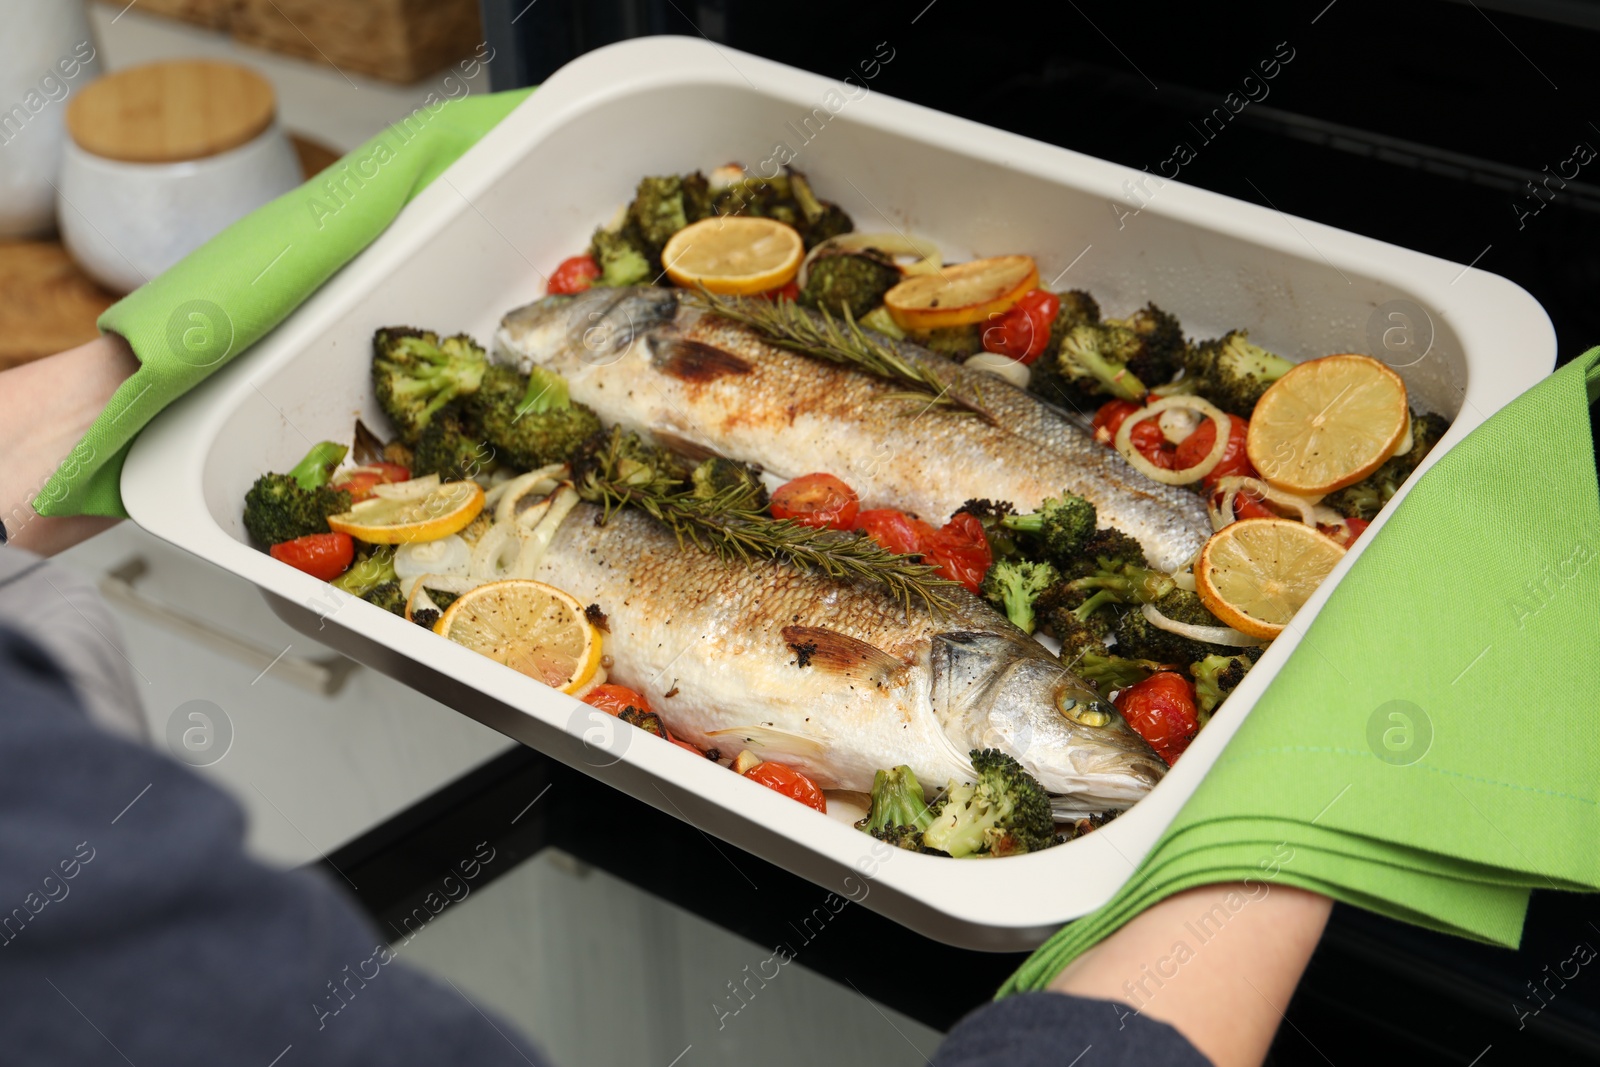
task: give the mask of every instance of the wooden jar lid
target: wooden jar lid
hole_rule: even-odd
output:
[[[124,70],[95,80],[79,91],[68,106],[67,125],[74,143],[95,156],[128,162],[161,163],[199,159],[237,148],[258,136],[272,124],[276,103],[270,82],[248,68],[221,62],[187,60],[155,63]]]

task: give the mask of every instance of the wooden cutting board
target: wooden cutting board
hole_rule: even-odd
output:
[[[0,370],[79,345],[98,337],[97,318],[117,299],[80,271],[57,240],[0,241]],[[290,134],[307,179],[337,160],[338,154],[326,146]]]

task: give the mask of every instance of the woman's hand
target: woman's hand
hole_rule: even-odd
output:
[[[0,519],[10,543],[46,556],[59,552],[113,525],[118,519],[91,516],[45,517],[34,512],[32,502],[58,467],[73,460],[73,450],[119,386],[139,367],[128,342],[116,334],[106,334],[84,345],[0,372],[0,497]]]
[[[1051,984],[1052,991],[1124,1002],[1130,1014],[1144,1014],[1172,1025],[1219,1067],[1252,1067],[1262,1062],[1302,973],[1323,932],[1333,902],[1329,898],[1295,888],[1263,881],[1205,886],[1178,893],[1145,910],[1104,941],[1075,960]]]

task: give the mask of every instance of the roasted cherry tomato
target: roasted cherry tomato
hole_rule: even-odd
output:
[[[1098,443],[1113,448],[1116,435],[1126,417],[1140,410],[1142,405],[1129,401],[1117,399],[1107,402],[1098,409],[1093,420],[1094,437]]]
[[[1230,425],[1228,442],[1221,460],[1199,483],[1208,490],[1214,487],[1221,478],[1235,475],[1251,477],[1260,477],[1248,458],[1246,450],[1247,420],[1229,414]],[[1182,469],[1196,465],[1208,456],[1216,440],[1216,427],[1209,418],[1204,418],[1196,429],[1176,447],[1174,469]]]
[[[1188,679],[1175,672],[1163,671],[1119,692],[1114,702],[1130,726],[1144,738],[1166,763],[1173,764],[1193,740],[1199,729],[1194,691]]]
[[[648,712],[650,708],[645,697],[633,689],[620,685],[607,683],[597,686],[583,697],[583,702],[595,707],[611,715],[618,715],[628,707],[636,708],[641,712]]]
[[[1263,498],[1247,491],[1243,490],[1235,494],[1233,509],[1236,519],[1267,518],[1275,518],[1280,517],[1277,512],[1268,507]]]
[[[766,291],[759,295],[775,301],[780,298],[792,301],[797,301],[800,294],[800,289],[798,284],[794,279],[783,286]]]
[[[937,532],[931,525],[895,509],[872,509],[859,512],[856,517],[854,528],[867,534],[881,546],[891,552],[911,555],[920,554],[925,539]]]
[[[585,291],[592,286],[593,282],[601,273],[599,266],[591,256],[586,254],[570,257],[562,262],[550,276],[547,289],[549,295],[571,295]]]
[[[669,730],[667,740],[673,744],[690,752],[703,759],[706,758],[706,753],[701,750],[696,746],[688,742],[682,740],[672,735]]]
[[[353,504],[373,497],[373,487],[380,484],[408,481],[411,476],[410,470],[402,465],[383,462],[377,462],[342,472],[338,481],[332,483],[331,488],[350,492]]]
[[[773,493],[770,508],[774,519],[791,519],[806,526],[846,530],[853,528],[859,512],[859,499],[854,491],[840,479],[828,473],[812,473],[790,480]]]
[[[1167,441],[1156,418],[1152,417],[1137,423],[1130,432],[1130,442],[1147,460],[1160,469],[1173,469],[1175,450]],[[1143,409],[1144,405],[1122,400],[1112,400],[1098,409],[1093,422],[1095,440],[1108,447],[1115,448],[1115,438],[1127,417]]]
[[[942,577],[959,582],[975,595],[980,592],[984,577],[993,560],[992,551],[980,521],[970,514],[958,511],[951,520],[923,541],[922,554],[926,562],[937,567]]]
[[[331,532],[310,535],[271,546],[268,553],[274,558],[324,581],[330,581],[345,571],[352,563],[354,552],[353,539],[346,533]]]
[[[1346,548],[1350,547],[1365,531],[1371,525],[1368,521],[1353,517],[1347,519],[1344,527],[1332,525],[1319,525],[1319,530]]]
[[[991,324],[983,332],[982,339],[985,350],[1013,358],[1025,364],[1031,364],[1043,354],[1060,305],[1059,297],[1042,289],[1035,289],[1023,295],[1017,303],[1004,312],[992,317]]]
[[[827,809],[824,793],[810,778],[783,764],[772,762],[762,762],[746,773],[747,777],[791,798],[825,813]]]

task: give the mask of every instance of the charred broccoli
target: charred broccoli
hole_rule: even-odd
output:
[[[1080,678],[1094,684],[1104,693],[1136,684],[1164,665],[1149,660],[1117,656],[1109,650],[1104,639],[1110,631],[1111,621],[1100,609],[1113,600],[1105,590],[1087,594],[1062,584],[1042,595],[1036,607],[1061,643],[1060,659],[1064,666]]]
[[[390,580],[378,584],[362,595],[362,599],[396,615],[404,615],[406,600],[397,581]]]
[[[1192,663],[1215,654],[1227,655],[1235,653],[1237,649],[1198,641],[1161,628],[1152,623],[1141,610],[1129,610],[1119,618],[1115,630],[1119,647],[1134,655],[1167,663]],[[1193,625],[1220,627],[1225,625],[1207,610],[1196,593],[1181,589],[1174,589],[1153,603],[1154,609],[1175,622]]]
[[[1131,537],[1112,528],[1094,531],[1065,570],[1069,588],[1086,592],[1103,591],[1108,599],[1120,603],[1143,603],[1159,600],[1175,589],[1175,584],[1170,576],[1147,565],[1147,559],[1140,544]]]
[[[1141,381],[1151,385],[1169,382],[1182,366],[1187,347],[1180,323],[1177,318],[1151,302],[1124,320],[1107,320],[1106,325],[1116,331],[1119,352],[1123,357],[1129,371]]]
[[[868,815],[855,823],[856,827],[883,841],[914,851],[922,850],[922,834],[932,822],[932,814],[926,802],[924,791],[910,767],[902,765],[889,770],[877,770],[871,790],[871,807]]]
[[[699,171],[682,177],[673,175],[642,178],[628,209],[628,220],[633,224],[652,258],[658,259],[662,249],[672,235],[689,224],[711,215],[711,195],[707,179]]]
[[[1092,401],[1093,394],[1099,391],[1097,382],[1089,380],[1090,388],[1086,388],[1063,373],[1056,358],[1065,339],[1073,330],[1081,326],[1098,326],[1100,322],[1100,309],[1092,296],[1084,290],[1073,290],[1056,294],[1060,302],[1043,354],[1030,366],[1029,391],[1052,402],[1075,408]]]
[[[1256,648],[1243,648],[1233,655],[1214,654],[1190,665],[1190,671],[1195,683],[1199,722],[1202,727],[1242,680],[1261,655],[1261,650]]]
[[[557,374],[536,366],[528,376],[509,366],[493,363],[483,377],[482,386],[469,405],[470,416],[499,459],[518,469],[531,470],[549,463],[570,460],[584,440],[600,428],[599,419],[591,409],[571,401],[565,381]]]
[[[490,472],[495,464],[495,452],[483,439],[458,405],[451,405],[436,414],[424,430],[414,449],[412,467],[413,475],[437,474],[442,481],[462,481]]]
[[[1035,602],[1039,595],[1059,582],[1060,574],[1049,562],[1014,561],[1001,559],[993,564],[985,577],[982,588],[983,595],[993,604],[1004,612],[1013,624],[1030,634],[1036,629]]]
[[[378,401],[406,444],[415,444],[435,413],[458,398],[477,392],[488,364],[484,350],[465,334],[441,339],[432,332],[406,327],[387,327],[375,331],[372,376]]]
[[[1002,525],[1002,521],[1006,516],[1014,514],[1014,508],[1008,502],[985,499],[969,499],[958,508],[957,512],[970,514],[982,524],[994,560],[1023,558],[1023,553],[1014,534]]]
[[[1058,842],[1049,797],[1037,781],[1027,773],[1015,759],[995,749],[973,750],[970,756],[978,781],[965,785],[952,780],[931,813],[931,823],[922,835],[923,846],[956,857],[976,855],[1002,856],[1040,850]]]
[[[1093,504],[1071,493],[1064,492],[1060,498],[1046,498],[1033,513],[1006,515],[1000,519],[1000,525],[1013,532],[1032,535],[1036,538],[1043,558],[1063,567],[1077,556],[1096,532],[1097,514]]]
[[[1145,384],[1131,370],[1125,360],[1139,352],[1139,343],[1132,331],[1121,327],[1081,324],[1068,331],[1055,351],[1047,351],[1039,362],[1049,361],[1049,370],[1079,392],[1089,394],[1104,394],[1130,401],[1142,400],[1148,392]]]
[[[1448,421],[1436,414],[1419,415],[1413,412],[1411,418],[1413,446],[1405,455],[1392,457],[1365,479],[1323,497],[1321,503],[1346,516],[1370,521],[1395,494],[1400,486],[1416,469],[1449,427]]]
[[[755,510],[764,510],[769,502],[766,489],[756,469],[742,462],[721,457],[714,457],[701,462],[691,473],[690,480],[694,497],[709,499],[731,491],[738,491],[740,504]]]
[[[320,442],[287,474],[268,474],[258,478],[246,495],[242,521],[248,533],[258,543],[269,546],[317,533],[328,533],[327,517],[348,510],[351,503],[351,493],[333,489],[326,484],[332,471],[346,454],[346,447],[329,442]]]
[[[796,229],[808,250],[827,238],[853,231],[853,222],[837,205],[817,199],[802,174],[791,172],[771,178],[752,177],[735,182],[716,194],[713,201],[713,213],[717,215],[743,215],[772,218]]]
[[[1222,338],[1201,343],[1189,350],[1185,358],[1186,374],[1194,379],[1198,394],[1227,412],[1249,419],[1257,402],[1269,386],[1295,365],[1291,362],[1249,342],[1247,330],[1232,330]]]
[[[983,350],[982,327],[979,323],[938,328],[909,334],[907,339],[933,353],[960,362]]]
[[[602,272],[592,283],[598,286],[620,287],[649,283],[659,272],[659,268],[637,233],[637,227],[625,226],[622,230],[615,232],[598,229],[591,240],[590,254]]]
[[[833,251],[831,247],[820,252],[809,267],[805,285],[799,294],[798,303],[804,307],[827,311],[834,316],[841,316],[847,311],[857,321],[882,304],[884,294],[901,280],[901,272],[889,258],[869,249],[858,252]]]
[[[328,483],[335,468],[343,461],[349,450],[346,446],[330,441],[324,441],[314,445],[289,473],[300,487],[307,490],[313,490]]]
[[[382,584],[397,581],[393,561],[396,548],[392,545],[377,545],[358,555],[349,568],[329,584],[350,595],[364,598]]]

